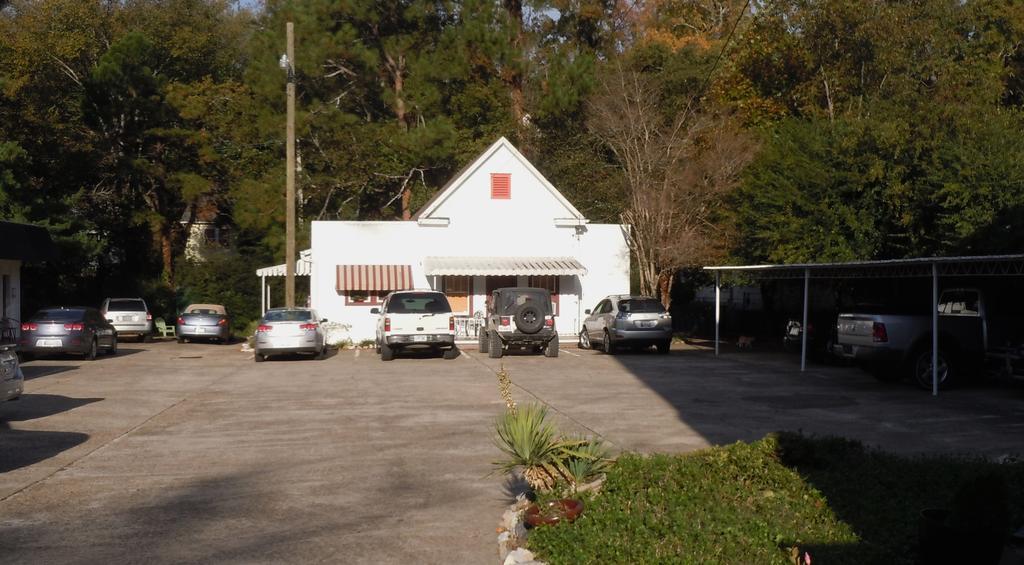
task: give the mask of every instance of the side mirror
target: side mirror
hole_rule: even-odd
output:
[[[586,309],[584,313],[587,315],[590,315],[592,311],[590,310],[592,309]]]
[[[329,319],[323,318],[321,320],[320,318],[320,323],[327,323]]]
[[[372,308],[371,307],[370,313],[373,314],[378,314],[380,313],[380,309],[376,307]]]

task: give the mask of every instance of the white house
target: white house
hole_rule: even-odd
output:
[[[376,317],[369,312],[389,291],[414,288],[442,290],[448,295],[456,316],[471,319],[484,313],[491,290],[507,286],[530,286],[550,289],[555,306],[556,326],[561,334],[576,335],[586,308],[592,308],[604,295],[629,292],[630,255],[627,243],[627,226],[616,224],[592,224],[506,139],[502,137],[447,183],[410,221],[321,221],[312,223],[311,306],[331,321],[349,325],[352,340],[374,338]]]
[[[13,342],[19,333],[22,318],[21,301],[22,291],[26,284],[22,279],[21,267],[24,262],[37,262],[52,259],[56,253],[48,232],[41,227],[4,221],[0,221],[0,240],[5,242],[0,249],[0,342]]]

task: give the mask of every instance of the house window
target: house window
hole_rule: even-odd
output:
[[[511,175],[508,173],[491,173],[491,199],[511,199]]]
[[[350,290],[345,292],[345,302],[346,306],[355,306],[364,305],[369,306],[382,304],[383,298],[391,291],[364,291]]]
[[[547,289],[551,296],[553,311],[553,315],[559,315],[559,276],[552,275],[546,276],[530,276],[528,284],[530,287]]]
[[[444,292],[448,298],[453,313],[460,313],[469,314],[470,306],[469,301],[469,297],[471,293],[471,284],[472,278],[468,276],[443,276],[441,283],[442,292]]]

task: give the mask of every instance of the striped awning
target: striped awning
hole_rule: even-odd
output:
[[[584,275],[588,270],[577,260],[570,257],[427,257],[424,261],[425,274],[430,276],[443,275],[465,276],[472,275]]]
[[[300,259],[295,263],[295,276],[311,276],[312,268],[311,250],[306,250],[300,251]],[[256,275],[260,277],[286,277],[286,264],[280,264],[256,270]]]
[[[338,291],[387,291],[413,289],[412,269],[410,265],[337,265],[337,282],[336,287]]]

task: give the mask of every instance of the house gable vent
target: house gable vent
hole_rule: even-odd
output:
[[[491,173],[491,199],[511,199],[511,174],[507,173]]]

